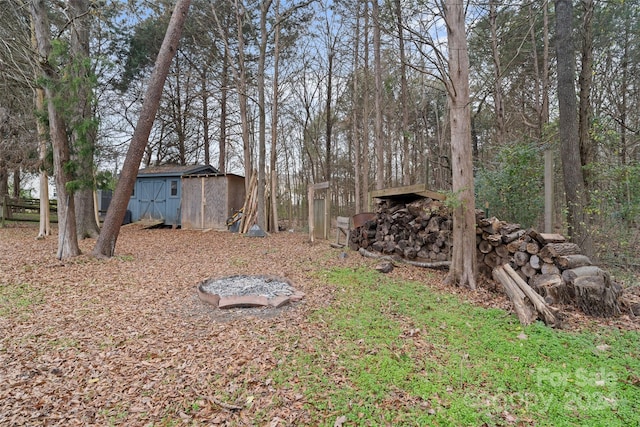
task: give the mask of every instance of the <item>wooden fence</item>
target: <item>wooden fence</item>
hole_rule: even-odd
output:
[[[0,220],[23,221],[39,221],[40,205],[40,199],[13,199],[6,195],[2,198],[0,198]],[[49,201],[49,209],[51,213],[55,215],[57,212],[57,200],[54,199]]]

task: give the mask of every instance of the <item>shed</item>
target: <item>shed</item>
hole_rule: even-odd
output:
[[[226,220],[243,207],[245,196],[245,186],[244,177],[233,174],[191,174],[182,176],[182,198],[181,221],[182,229],[213,229],[222,230],[227,228]]]
[[[183,195],[182,184],[182,177],[186,175],[201,174],[208,174],[213,175],[219,173],[212,165],[160,165],[139,170],[134,189],[127,207],[131,212],[132,221],[161,221],[166,224],[180,225],[181,199]]]

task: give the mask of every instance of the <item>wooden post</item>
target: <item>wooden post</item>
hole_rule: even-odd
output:
[[[323,237],[326,241],[329,237],[330,226],[331,222],[330,218],[331,198],[331,191],[330,187],[327,187],[324,206],[325,208],[324,217],[325,215],[324,222],[324,226]]]
[[[554,171],[553,152],[550,150],[545,150],[544,155],[544,189],[545,211],[545,216],[544,227],[545,233],[553,233],[553,189],[554,179],[553,181]]]
[[[331,196],[330,195],[329,190],[329,182],[327,181],[325,182],[309,185],[308,190],[308,199],[309,211],[308,216],[309,226],[310,240],[313,245],[314,242],[314,223],[315,219],[314,214],[314,196],[316,190],[327,190],[327,197]],[[325,203],[324,218],[323,236],[325,240],[328,238],[328,234],[327,221],[329,213],[328,208],[330,201],[326,199]]]
[[[314,186],[310,185],[308,188],[308,222],[310,241],[313,246],[314,243],[314,220],[315,222],[314,213]]]
[[[205,208],[206,204],[205,195],[205,184],[204,177],[201,177],[201,229],[204,230],[205,228]]]

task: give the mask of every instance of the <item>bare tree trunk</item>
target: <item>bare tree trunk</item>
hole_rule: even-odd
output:
[[[78,237],[82,239],[87,238],[94,238],[98,236],[99,232],[99,228],[96,219],[94,201],[94,190],[90,188],[83,188],[77,190],[74,194],[75,213],[76,217]]]
[[[375,134],[376,170],[376,189],[382,189],[385,184],[385,168],[383,132],[382,97],[382,76],[381,53],[381,36],[379,10],[378,0],[372,0],[372,11],[374,35],[374,53],[375,105],[376,115],[374,128]]]
[[[528,8],[529,12],[530,38],[532,47],[532,59],[535,78],[534,86],[535,85],[534,94],[536,115],[535,132],[535,137],[539,139],[543,134],[544,128],[549,119],[548,106],[549,74],[548,54],[549,48],[547,0],[545,0],[542,5],[543,11],[543,45],[542,64],[539,64],[539,59],[537,45],[537,36],[535,22],[535,12],[531,4]]]
[[[573,41],[572,37],[573,7],[571,0],[555,0],[556,12],[556,42],[558,98],[559,110],[559,126],[560,148],[567,206],[567,216],[570,238],[582,248],[584,254],[591,257],[593,253],[592,241],[588,231],[588,217],[585,213],[586,201],[587,201],[581,164],[578,132],[575,81],[575,62]]]
[[[493,94],[496,126],[496,142],[501,145],[504,142],[506,129],[505,122],[504,105],[502,95],[502,73],[497,34],[497,13],[495,0],[489,0],[489,6],[490,10],[489,14],[489,18],[491,37],[491,44],[493,64],[494,84]]]
[[[229,50],[227,45],[225,42],[222,68],[222,72],[220,110],[220,128],[219,151],[218,168],[221,173],[226,173],[226,159],[227,137],[227,104],[228,100],[229,70]]]
[[[56,109],[53,90],[50,85],[45,85],[45,96],[47,100],[49,127],[49,131],[53,149],[54,173],[58,199],[58,225],[59,231],[57,259],[73,257],[81,254],[78,245],[73,195],[67,191],[66,185],[72,178],[66,167],[70,160],[70,149],[66,131],[66,125],[62,117]],[[46,79],[57,79],[54,69],[48,62],[48,58],[51,51],[51,40],[49,24],[46,9],[43,0],[33,0],[30,4],[41,70]]]
[[[402,13],[401,0],[395,0],[395,12],[396,12],[399,47],[401,79],[401,96],[400,101],[402,105],[402,125],[401,129],[402,135],[402,151],[403,155],[402,170],[402,181],[403,185],[410,185],[412,180],[411,165],[411,158],[409,146],[409,104],[408,93],[407,70],[403,22],[402,17]]]
[[[0,198],[4,198],[4,196],[8,195],[8,174],[6,168],[3,163],[4,162],[0,161]],[[8,208],[5,206],[3,206],[3,210],[4,209]]]
[[[280,27],[279,0],[277,0],[275,5],[276,13],[276,19],[274,39],[274,47],[273,58],[274,64],[273,87],[273,100],[271,124],[271,148],[270,152],[271,192],[271,211],[270,232],[278,232],[278,182],[277,159],[278,123],[279,91],[279,71],[280,49]]]
[[[550,48],[549,35],[549,25],[548,0],[543,0],[543,54],[542,77],[542,97],[541,122],[541,128],[545,125],[549,123],[549,90],[550,86],[549,67],[550,69],[549,60],[549,52]]]
[[[12,177],[13,175],[13,197],[16,199],[20,198],[21,182],[21,172],[19,167],[17,167],[13,169]]]
[[[47,140],[46,130],[42,121],[38,119],[36,124],[38,137],[39,173],[40,212],[39,225],[39,232],[37,238],[42,239],[51,234],[50,221],[50,213],[48,175],[46,170]],[[42,88],[36,88],[36,111],[44,111],[44,92]]]
[[[355,208],[355,214],[361,213],[363,209],[362,192],[363,194],[362,181],[362,171],[361,142],[358,121],[358,115],[359,107],[357,103],[360,82],[359,78],[359,50],[360,28],[360,0],[356,1],[356,10],[354,32],[354,52],[353,75],[352,98],[352,133],[354,157],[354,166]]]
[[[240,116],[242,131],[245,177],[248,178],[251,176],[253,169],[251,158],[251,147],[249,126],[248,105],[247,83],[245,53],[245,44],[243,28],[244,28],[244,7],[236,2],[236,11],[238,46],[238,57],[236,85],[238,90],[239,102]],[[245,179],[245,190],[249,195],[249,189],[250,179]]]
[[[259,121],[259,126],[258,135],[259,139],[258,162],[258,196],[257,223],[263,230],[267,230],[266,207],[265,191],[266,183],[266,116],[265,93],[265,66],[268,37],[267,28],[267,15],[273,0],[265,0],[260,3],[260,38],[258,64],[257,79],[258,99]]]
[[[328,68],[327,89],[326,106],[325,110],[326,116],[325,152],[326,156],[325,179],[327,181],[331,181],[331,165],[332,161],[331,154],[331,148],[332,140],[331,142],[332,130],[332,113],[331,109],[332,95],[332,83],[333,69],[334,55],[335,55],[333,43],[329,46],[328,57]],[[327,27],[327,33],[329,37],[329,30]]]
[[[585,195],[589,200],[589,189],[591,184],[591,177],[588,168],[583,168],[595,161],[596,147],[590,137],[591,121],[591,88],[593,81],[593,23],[594,5],[593,0],[581,0],[584,12],[582,31],[581,68],[579,78],[579,139],[581,163],[583,169],[585,189]]]
[[[171,114],[173,122],[175,134],[177,140],[178,158],[179,165],[186,165],[186,139],[185,132],[186,108],[183,104],[183,86],[182,79],[176,77],[174,89],[175,93],[171,101]],[[182,63],[179,55],[174,59],[175,65],[175,75],[180,76],[182,72]],[[185,82],[185,92],[189,92],[189,84]]]
[[[364,51],[363,90],[363,97],[362,136],[362,185],[365,201],[365,205],[368,209],[368,198],[370,173],[369,150],[370,146],[369,144],[370,130],[369,126],[370,106],[369,98],[370,86],[369,51],[369,34],[370,30],[369,19],[369,0],[364,0],[364,36],[363,47]]]
[[[620,114],[619,123],[620,145],[620,164],[624,166],[627,164],[627,153],[628,149],[627,140],[627,131],[628,127],[627,122],[628,100],[628,96],[627,94],[629,90],[628,86],[629,78],[629,60],[623,60],[620,66],[621,81],[620,84],[620,104],[619,108]],[[624,33],[623,58],[628,58],[630,46],[629,33],[630,20],[628,14],[624,20],[625,24]]]
[[[447,26],[449,61],[448,67],[449,71],[448,86],[450,110],[452,173],[453,194],[458,200],[454,203],[453,218],[453,248],[452,261],[446,282],[452,284],[476,289],[476,263],[475,208],[471,134],[470,124],[469,61],[466,39],[464,5],[460,0],[446,0],[444,15]]]
[[[162,94],[163,89],[170,66],[178,46],[183,26],[187,16],[191,0],[177,0],[174,10],[172,15],[150,79],[149,85],[145,95],[140,115],[124,162],[119,180],[106,216],[103,228],[97,241],[93,253],[97,256],[109,257],[113,256],[118,235],[135,182],[139,166],[141,162]]]
[[[228,70],[233,71],[238,98],[241,130],[243,145],[243,157],[245,177],[245,192],[249,194],[250,177],[253,171],[249,122],[246,68],[245,52],[244,25],[245,10],[243,5],[238,0],[234,0],[235,15],[237,31],[237,49],[238,55],[235,61],[231,62],[230,53],[228,26],[221,22],[217,14],[216,8],[212,7],[213,14],[218,34],[224,43],[223,75],[222,80],[221,123],[220,155],[219,164],[226,162],[226,122],[227,118]]]
[[[211,163],[210,154],[210,146],[209,123],[208,100],[209,96],[207,88],[207,76],[206,69],[203,69],[201,75],[201,91],[202,113],[203,137],[204,162],[207,166]]]

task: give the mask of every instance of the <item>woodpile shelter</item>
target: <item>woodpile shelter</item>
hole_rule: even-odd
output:
[[[243,207],[245,199],[245,184],[244,177],[233,174],[190,174],[182,177],[182,201],[181,224],[183,229],[209,229],[222,230],[227,228],[227,219]]]
[[[244,200],[244,178],[238,175],[220,174],[217,169],[210,165],[161,165],[146,168],[139,171],[128,206],[133,221],[142,221],[175,226],[192,229],[226,229],[226,220],[236,210],[241,208]]]
[[[529,324],[537,319],[543,320],[547,325],[561,327],[562,316],[554,305],[579,307],[586,315],[612,317],[621,314],[621,298],[623,290],[606,272],[593,264],[576,243],[567,242],[564,236],[558,234],[540,233],[531,228],[526,229],[517,224],[501,221],[494,217],[486,218],[483,211],[476,209],[476,256],[479,273],[500,283],[513,304],[516,313],[522,324]],[[385,257],[424,267],[435,268],[450,264],[453,251],[452,231],[453,221],[450,210],[442,200],[435,199],[440,195],[414,191],[417,186],[397,189],[381,190],[373,194],[376,201],[376,211],[350,233],[349,246],[364,255],[380,258]]]

